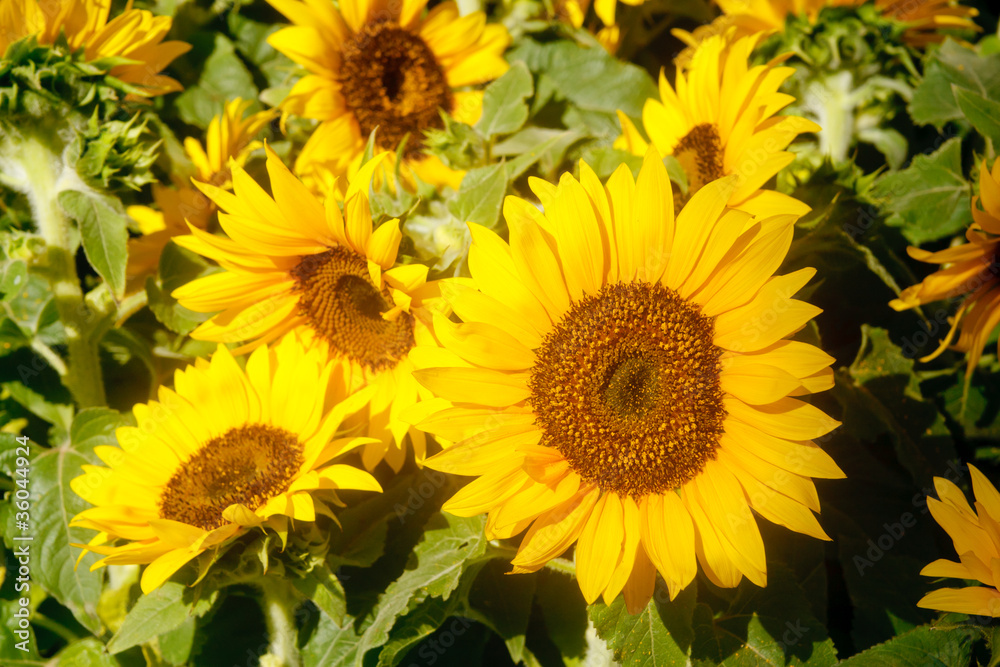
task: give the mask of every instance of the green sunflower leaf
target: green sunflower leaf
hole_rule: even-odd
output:
[[[447,600],[458,586],[465,570],[485,553],[484,520],[482,516],[466,518],[440,513],[431,518],[425,529],[423,538],[413,551],[408,567],[398,579],[389,585],[370,615],[370,621],[360,639],[358,649],[358,666],[367,650],[383,645],[396,621],[400,616],[407,613],[428,598],[439,597]]]
[[[523,658],[528,624],[537,583],[537,574],[522,574],[514,576],[509,576],[510,565],[505,559],[494,559],[486,564],[475,580],[469,594],[470,615],[484,623],[505,640],[512,662],[520,663]]]
[[[419,659],[430,661],[430,657],[445,652],[475,624],[468,617],[466,599],[472,582],[476,580],[479,572],[478,566],[473,566],[464,573],[458,589],[446,599],[440,598],[432,598],[425,600],[395,624],[391,632],[389,638],[380,651],[377,667],[397,667],[406,659],[415,647],[433,634],[437,633],[438,643],[424,643],[418,651]]]
[[[158,278],[148,277],[146,283],[149,307],[157,319],[169,329],[177,333],[187,334],[200,324],[210,318],[212,314],[200,313],[184,308],[171,295],[172,291],[195,279],[215,273],[221,270],[194,253],[181,248],[173,243],[168,243],[164,248],[160,257]]]
[[[189,619],[202,616],[212,608],[218,595],[218,590],[213,590],[206,596],[198,598],[196,590],[180,583],[168,581],[152,592],[141,596],[125,618],[120,628],[107,644],[108,652],[115,654],[148,641],[157,636],[173,630]]]
[[[346,667],[355,665],[357,661],[358,633],[355,627],[356,619],[350,616],[346,617],[342,624],[338,625],[328,615],[320,614],[316,627],[301,650],[302,663],[304,667]]]
[[[954,138],[947,141],[930,155],[917,155],[906,169],[886,174],[873,183],[869,196],[887,214],[886,225],[900,228],[902,233],[911,244],[917,245],[954,235],[964,230],[972,221],[970,205],[971,188],[962,171],[961,140]]]
[[[214,40],[210,47],[210,54],[205,60],[196,84],[187,88],[176,100],[176,107],[181,120],[203,129],[207,128],[213,116],[223,111],[226,102],[237,97],[250,100],[257,99],[258,89],[254,84],[253,77],[237,54],[233,44],[227,37],[220,33],[210,34],[203,33],[190,37],[196,52],[206,47],[209,40]]]
[[[100,634],[102,625],[96,612],[104,576],[103,569],[91,572],[89,568],[100,557],[90,552],[76,567],[80,550],[70,543],[86,543],[95,535],[92,530],[70,527],[69,523],[74,516],[91,505],[70,489],[70,481],[82,474],[82,464],[103,465],[93,451],[98,445],[115,443],[114,429],[130,422],[116,411],[101,408],[81,411],[74,419],[70,432],[70,441],[39,452],[31,460],[31,525],[28,531],[35,536],[29,547],[34,553],[32,573],[33,580],[71,610],[76,620],[93,633]],[[22,532],[10,530],[8,534],[16,535]]]
[[[109,655],[104,644],[96,638],[90,637],[72,643],[63,649],[56,657],[57,663],[67,665],[86,665],[90,667],[118,667],[120,664],[118,660]]]
[[[948,38],[926,63],[923,81],[915,90],[909,105],[909,111],[912,118],[917,124],[932,124],[940,130],[948,121],[957,120],[964,116],[953,92],[955,88],[968,90],[991,100],[1000,101],[1000,54],[982,55]]]
[[[333,572],[325,564],[314,568],[303,576],[294,578],[292,582],[296,589],[312,602],[332,620],[338,624],[343,623],[346,613],[346,601],[343,587]]]
[[[645,99],[658,96],[656,87],[652,79],[644,69],[618,60],[603,48],[588,48],[566,40],[562,40],[543,44],[527,38],[506,54],[510,62],[523,61],[532,72],[543,73],[553,84],[559,95],[581,109],[603,112],[612,116],[620,109],[631,117],[640,117]]]
[[[587,650],[586,634],[588,623],[587,605],[575,578],[543,568],[540,572],[536,592],[536,601],[551,640],[567,664],[583,660]]]
[[[387,644],[399,619],[414,612],[413,625],[396,636],[400,643],[385,658],[390,663],[410,644],[406,637],[417,640],[426,635],[425,629],[434,618],[444,619],[443,612],[451,613],[450,605],[440,606],[432,604],[418,611],[427,601],[439,599],[446,603],[455,595],[459,601],[464,600],[464,592],[456,590],[472,567],[478,571],[486,549],[483,517],[462,518],[438,512],[434,515],[424,528],[423,537],[413,550],[401,575],[386,588],[373,608],[362,619],[346,616],[340,625],[324,614],[320,616],[317,627],[303,647],[302,654],[304,666],[350,665],[361,666],[368,651]],[[407,514],[396,514],[402,520]]]
[[[503,199],[506,193],[508,181],[506,164],[499,163],[490,166],[477,168],[467,172],[463,179],[457,198],[450,203],[449,208],[452,214],[461,222],[472,222],[491,228],[495,226],[499,218]]]
[[[19,292],[27,285],[28,275],[27,262],[22,259],[5,261],[0,269],[0,301],[8,301],[16,297]]]
[[[15,667],[24,666],[36,666],[41,667],[48,663],[42,661],[37,651],[38,644],[34,626],[30,625],[27,629],[28,635],[27,639],[14,634],[15,629],[24,632],[20,627],[19,618],[23,618],[23,608],[20,604],[20,595],[16,595],[11,599],[0,598],[0,658],[5,666]],[[8,562],[4,550],[0,545],[0,562]],[[9,589],[14,593],[14,587],[8,584]],[[14,616],[20,612],[22,616]],[[29,605],[29,615],[31,609]]]
[[[890,339],[887,330],[863,325],[862,330],[862,345],[857,358],[848,370],[854,386],[848,389],[846,379],[842,375],[833,391],[845,407],[847,428],[862,441],[875,441],[886,437],[892,442],[899,461],[917,484],[927,486],[957,457],[951,437],[943,418],[933,403],[923,398],[917,377],[913,374],[914,360],[905,356],[904,350]]]
[[[483,93],[482,115],[474,127],[487,138],[513,133],[522,127],[528,118],[528,107],[524,100],[532,95],[534,89],[531,74],[524,62],[515,62],[505,74],[490,84]]]
[[[53,425],[58,432],[65,434],[68,430],[73,419],[73,407],[68,401],[68,396],[66,402],[55,402],[53,397],[48,397],[30,388],[28,384],[35,385],[36,382],[25,383],[21,382],[7,382],[2,385],[4,391],[14,400],[36,416]],[[22,376],[29,380],[41,374],[32,367],[19,365],[18,370]]]
[[[973,642],[979,633],[972,627],[941,629],[930,626],[920,626],[879,645],[875,646],[840,663],[844,667],[923,667],[927,665],[939,665],[943,667],[958,667],[973,664],[972,657]]]
[[[985,446],[976,451],[979,458],[988,453],[991,458],[997,458],[1000,449],[997,445],[1000,440],[1000,421],[997,407],[1000,403],[1000,375],[994,362],[990,367],[976,369],[966,392],[963,374],[958,374],[951,385],[941,393],[946,412],[961,425],[966,439],[983,442]],[[947,330],[947,320],[939,329],[939,336],[943,337]]]
[[[186,665],[195,646],[197,627],[197,619],[193,617],[188,617],[177,627],[158,636],[156,642],[163,659],[172,665]]]
[[[658,586],[653,598],[642,612],[635,615],[628,614],[623,596],[619,595],[610,606],[598,602],[589,606],[589,615],[599,635],[614,653],[615,660],[621,663],[623,667],[651,667],[662,664],[686,664],[695,634],[692,623],[697,594],[697,585],[690,585],[671,602],[665,589]]]
[[[769,563],[767,587],[762,589],[744,580],[727,610],[716,616],[708,605],[699,602],[693,613],[694,638],[689,651],[693,665],[801,665],[811,667],[823,667],[837,663],[836,650],[825,628],[811,613],[809,601],[791,573],[783,566]]]
[[[1000,143],[1000,103],[986,98],[982,95],[953,85],[955,99],[966,118],[979,133],[992,140],[995,144]]]
[[[79,225],[84,249],[89,262],[108,285],[117,299],[124,295],[127,254],[127,221],[120,204],[116,199],[91,191],[64,190],[58,194],[59,203],[68,216],[75,220]]]

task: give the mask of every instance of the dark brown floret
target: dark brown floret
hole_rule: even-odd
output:
[[[541,444],[558,448],[585,481],[597,483],[603,490],[636,497],[680,487],[699,473],[715,453],[726,415],[720,385],[720,349],[713,344],[714,323],[699,308],[660,284],[635,282],[605,286],[597,295],[588,296],[573,305],[536,351],[537,361],[530,378],[531,404],[543,433]]]
[[[381,149],[394,151],[405,136],[409,134],[404,157],[415,158],[421,153],[424,130],[443,128],[439,108],[449,112],[453,109],[453,97],[444,72],[430,49],[421,37],[390,21],[377,21],[365,25],[343,48],[340,83],[346,104],[357,120],[363,137],[367,137],[377,127],[377,143]]]
[[[209,530],[213,530],[227,523],[221,514],[230,505],[241,504],[254,511],[272,498],[286,491],[303,462],[303,449],[296,436],[282,429],[267,425],[255,424],[234,428],[204,444],[194,456],[180,467],[167,484],[159,500],[160,517]]]
[[[326,252],[303,257],[290,274],[297,280],[296,290],[299,294],[299,313],[306,317],[312,329],[330,344],[334,351],[372,371],[381,371],[394,367],[414,345],[414,317],[408,313],[400,313],[390,321],[381,315],[391,310],[393,301],[387,286],[377,289],[369,274],[367,262],[354,252],[342,247],[335,247]]]

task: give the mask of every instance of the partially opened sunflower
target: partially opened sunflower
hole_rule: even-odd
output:
[[[418,426],[457,443],[425,462],[439,471],[476,477],[445,504],[444,510],[465,517],[488,511],[487,538],[507,538],[527,530],[513,563],[515,573],[535,571],[576,543],[576,575],[586,601],[613,600],[622,590],[630,612],[646,606],[658,570],[674,596],[693,580],[699,561],[711,582],[734,588],[744,576],[762,587],[766,582],[765,548],[752,511],[796,531],[828,540],[813,514],[820,505],[811,477],[842,478],[840,468],[811,440],[829,433],[839,423],[798,397],[832,387],[831,357],[812,345],[785,339],[821,311],[791,296],[815,274],[812,268],[774,277],[791,241],[795,212],[757,220],[742,211],[725,208],[736,179],[717,180],[702,187],[675,217],[670,181],[657,151],[648,150],[637,181],[623,165],[603,185],[587,165],[580,163],[580,180],[564,174],[557,186],[534,179],[531,184],[545,211],[522,199],[508,196],[503,209],[510,232],[509,244],[488,229],[471,224],[470,278],[446,285],[447,298],[464,323],[440,326],[441,349],[420,350],[418,380],[451,405],[420,420]]]
[[[163,41],[173,24],[170,16],[154,16],[150,11],[133,9],[130,2],[121,14],[108,21],[111,2],[104,0],[57,0],[42,2],[38,0],[5,0],[0,7],[0,58],[14,41],[33,35],[41,45],[52,45],[62,33],[71,49],[84,49],[87,61],[114,56],[120,56],[137,62],[114,66],[109,73],[125,82],[139,86],[145,95],[160,95],[183,89],[175,79],[159,74],[170,62],[190,49],[190,44],[178,41]]]
[[[730,174],[738,175],[737,185],[730,196],[729,205],[759,216],[782,212],[804,214],[809,208],[797,200],[775,191],[761,189],[777,172],[792,162],[794,155],[785,149],[800,133],[820,131],[820,126],[802,117],[775,115],[795,99],[777,90],[793,72],[793,68],[779,66],[786,57],[773,60],[765,65],[751,66],[750,57],[761,36],[756,35],[735,39],[728,34],[711,36],[698,46],[687,68],[678,67],[675,86],[671,87],[661,71],[659,83],[660,99],[647,99],[642,114],[643,126],[651,142],[661,154],[673,155],[685,170],[689,184],[688,197],[709,182]],[[647,144],[628,117],[619,111],[623,132],[614,145],[638,155],[645,153]]]
[[[205,230],[216,209],[215,204],[185,181],[175,177],[174,187],[159,183],[153,183],[152,192],[156,208],[136,205],[127,208],[127,214],[137,222],[142,236],[129,239],[126,275],[129,282],[127,293],[143,289],[146,277],[156,272],[163,249],[173,237],[187,233],[187,223]],[[184,150],[196,170],[191,178],[227,189],[231,187],[230,161],[242,168],[252,152],[264,146],[256,137],[277,113],[272,109],[245,115],[252,101],[235,98],[226,103],[223,113],[213,117],[207,129],[204,144],[193,137],[187,137],[184,142]]]
[[[377,147],[393,153],[406,135],[405,167],[430,184],[458,186],[463,174],[447,168],[438,158],[423,153],[423,132],[444,127],[440,112],[445,111],[461,122],[475,124],[481,113],[483,92],[468,87],[495,79],[509,68],[502,55],[511,39],[502,24],[486,24],[486,15],[480,10],[461,17],[456,2],[444,2],[425,13],[427,0],[388,2],[381,0],[345,0],[338,5],[328,0],[268,0],[294,24],[268,37],[268,43],[308,70],[309,74],[298,81],[281,106],[284,113],[321,121],[301,151],[294,169],[314,190],[325,192],[331,177],[343,176],[364,152],[367,138],[377,128]]]
[[[920,359],[928,362],[937,357],[950,347],[967,354],[966,374],[970,375],[978,364],[984,345],[1000,322],[1000,264],[997,257],[1000,252],[1000,159],[994,162],[992,172],[988,169],[985,160],[980,165],[980,195],[972,199],[972,213],[974,221],[966,233],[967,243],[935,252],[909,247],[908,252],[913,259],[945,266],[918,284],[905,289],[889,305],[897,311],[913,308],[932,302],[955,297],[964,297],[956,313],[950,318],[951,324],[950,330],[934,352]],[[958,341],[954,336],[960,331]]]
[[[333,197],[321,204],[268,147],[266,164],[273,196],[267,194],[241,167],[233,166],[234,194],[197,180],[194,184],[221,209],[218,222],[229,238],[213,235],[190,225],[191,235],[174,238],[177,244],[218,262],[225,271],[190,282],[172,293],[183,306],[198,312],[218,312],[192,332],[193,338],[226,343],[243,343],[240,352],[273,341],[293,331],[332,357],[343,360],[343,370],[353,388],[371,384],[375,389],[365,414],[367,433],[378,440],[367,445],[361,456],[370,470],[384,458],[397,471],[405,463],[405,439],[411,427],[399,419],[399,411],[418,402],[422,390],[411,376],[410,350],[417,344],[434,345],[430,309],[439,295],[435,286],[426,282],[428,267],[417,264],[395,266],[401,235],[398,219],[387,221],[374,230],[368,200],[369,183],[384,155],[367,162],[347,190],[343,214]],[[418,462],[424,458],[425,435],[414,431],[411,439]]]
[[[928,508],[937,522],[950,535],[960,562],[939,559],[927,565],[919,572],[923,576],[978,580],[985,585],[938,589],[926,595],[917,603],[918,607],[982,616],[1000,617],[1000,501],[1000,494],[994,486],[976,467],[968,464],[976,501],[974,510],[969,504],[964,494],[955,484],[944,478],[934,478],[935,488],[940,499],[928,498]]]
[[[308,352],[291,336],[274,348],[259,347],[249,358],[244,372],[224,346],[211,357],[176,373],[174,389],[160,387],[158,400],[133,407],[137,426],[117,429],[118,446],[100,446],[94,451],[108,467],[84,465],[84,474],[71,481],[72,490],[95,506],[76,515],[69,525],[99,531],[89,545],[73,545],[104,555],[91,569],[111,564],[147,564],[140,581],[143,592],[150,593],[191,560],[210,549],[217,549],[251,527],[266,526],[285,536],[290,520],[314,521],[318,514],[332,514],[328,504],[338,504],[337,489],[382,490],[373,477],[362,470],[343,464],[328,465],[332,459],[364,442],[361,438],[335,438],[343,418],[364,403],[365,395],[349,395],[346,387],[337,384],[335,369],[319,352]]]

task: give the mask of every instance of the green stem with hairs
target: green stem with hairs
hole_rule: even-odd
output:
[[[91,325],[97,318],[85,302],[75,263],[77,241],[72,223],[64,214],[58,202],[58,193],[74,184],[62,181],[79,181],[75,173],[70,174],[64,169],[61,153],[52,143],[58,141],[55,131],[46,141],[41,129],[18,137],[9,135],[0,139],[0,159],[0,165],[5,172],[0,182],[25,194],[30,203],[35,223],[47,246],[44,258],[45,270],[65,332],[69,358],[61,377],[80,408],[106,405],[106,401],[97,343],[92,337]]]
[[[297,643],[297,630],[294,613],[299,601],[289,582],[271,577],[265,577],[257,583],[263,594],[262,604],[269,637],[268,655],[276,659],[282,667],[299,667],[301,663]]]
[[[806,88],[803,98],[802,105],[813,113],[816,121],[823,129],[818,133],[820,151],[824,154],[830,156],[835,165],[846,162],[853,139],[856,101],[853,94],[855,85],[851,72],[844,71],[812,82]]]

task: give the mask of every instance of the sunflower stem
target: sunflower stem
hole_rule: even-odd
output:
[[[123,299],[118,306],[116,326],[120,326],[130,317],[144,308],[148,303],[148,293],[143,289],[136,293]]]
[[[46,629],[55,634],[68,643],[73,643],[81,637],[65,626],[35,611],[31,619],[32,624]]]
[[[854,89],[854,81],[851,72],[847,71],[817,79],[806,87],[802,102],[803,106],[810,111],[822,129],[818,134],[820,151],[831,158],[835,165],[843,163],[847,158],[854,134],[855,124],[854,115],[856,104],[853,93]]]
[[[262,659],[261,664],[279,665],[283,667],[299,667],[301,663],[297,643],[297,630],[294,613],[299,602],[289,583],[272,577],[266,577],[258,584],[263,594],[262,608],[264,612],[269,638],[268,656],[275,660],[266,664]]]
[[[18,136],[9,133],[0,142],[0,171],[4,172],[0,182],[25,194],[29,201],[36,226],[48,246],[44,258],[45,270],[65,332],[69,360],[61,374],[63,381],[81,408],[105,405],[106,401],[97,343],[91,337],[90,324],[96,319],[86,304],[76,268],[75,257],[78,240],[71,223],[63,213],[58,201],[58,193],[69,188],[80,178],[63,167],[61,151],[52,142],[58,143],[58,132],[52,132],[46,140],[39,131]]]

